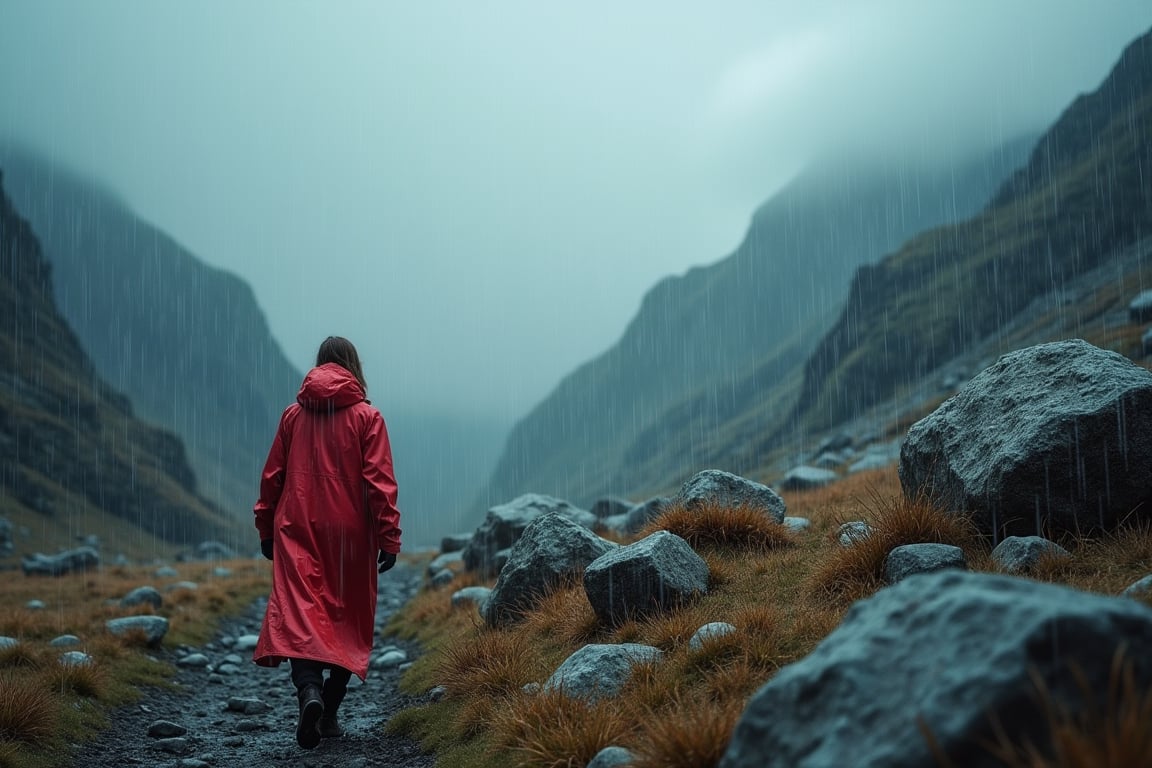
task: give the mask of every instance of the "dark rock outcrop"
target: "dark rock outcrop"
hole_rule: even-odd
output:
[[[994,741],[992,721],[997,720],[1015,742],[1045,743],[1043,708],[1035,694],[1032,674],[1042,680],[1053,703],[1066,707],[1073,716],[1092,708],[1103,713],[1116,652],[1123,647],[1133,667],[1136,691],[1152,684],[1152,610],[1136,601],[1095,595],[1013,577],[949,571],[911,577],[854,605],[840,625],[809,656],[782,669],[752,697],[734,731],[720,768],[824,768],[828,766],[915,768],[939,764],[921,729],[927,729],[952,765],[980,768],[1002,765],[987,752],[982,741]],[[1082,690],[1072,669],[1079,670],[1088,686]]]
[[[1007,355],[979,374],[937,410],[911,427],[903,444],[899,469],[902,488],[909,498],[924,493],[950,510],[970,512],[981,530],[999,536],[1111,530],[1123,519],[1146,519],[1152,498],[1152,374],[1116,353],[1102,350],[1079,339],[1030,347]]]
[[[513,546],[507,563],[503,567],[482,612],[489,627],[499,627],[514,623],[523,618],[524,612],[532,608],[545,593],[561,584],[564,579],[577,577],[587,565],[606,553],[619,547],[615,543],[604,540],[586,528],[554,512],[543,514],[532,522]]]

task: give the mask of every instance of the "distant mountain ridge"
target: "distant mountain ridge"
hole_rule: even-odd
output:
[[[0,175],[0,451],[4,458],[0,475],[0,508],[6,514],[28,511],[59,530],[60,541],[66,542],[75,520],[89,511],[111,515],[173,545],[224,537],[236,527],[215,505],[197,494],[195,477],[176,436],[135,419],[129,401],[103,381],[53,301],[51,267],[42,257],[39,242],[27,221],[20,217],[5,192]]]
[[[264,458],[283,409],[292,402],[302,376],[288,361],[271,333],[249,285],[235,275],[206,265],[161,230],[138,217],[117,196],[25,150],[0,147],[0,167],[5,168],[11,195],[41,238],[46,259],[54,265],[56,301],[102,376],[131,399],[139,416],[175,432],[184,442],[202,492],[241,520],[248,520]]]
[[[978,210],[1026,156],[1033,139],[1027,136],[958,167],[927,169],[898,161],[830,161],[809,169],[757,211],[742,244],[726,259],[662,281],[649,291],[618,344],[566,377],[553,392],[514,428],[482,501],[494,503],[528,490],[550,493],[584,503],[605,494],[635,495],[673,486],[711,457],[725,456],[728,468],[756,464],[757,455],[734,456],[730,446],[738,434],[755,436],[791,410],[800,382],[800,367],[835,318],[855,267],[875,260],[923,228],[963,218]]]
[[[1152,35],[1149,31],[1128,45],[1110,74],[1094,92],[1078,97],[1039,141],[1026,164],[1004,184],[983,212],[965,222],[924,232],[874,266],[861,267],[854,278],[844,310],[806,364],[795,419],[811,429],[826,428],[869,409],[980,342],[997,336],[1033,301],[1056,294],[1081,275],[1115,264],[1114,284],[1123,282],[1131,267],[1122,264],[1135,245],[1152,236]],[[1130,277],[1136,290],[1141,279]]]

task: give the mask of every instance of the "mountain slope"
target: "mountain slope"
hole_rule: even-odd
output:
[[[0,502],[7,513],[29,512],[60,532],[59,541],[66,542],[76,517],[94,512],[115,516],[135,529],[177,544],[227,536],[234,526],[216,507],[196,494],[196,481],[178,438],[135,419],[129,401],[106,384],[86,356],[78,340],[53,302],[51,272],[30,225],[16,213],[0,182],[0,451],[4,458],[0,480]]]
[[[283,408],[294,399],[302,375],[288,362],[270,332],[249,286],[233,274],[207,266],[161,231],[137,217],[111,193],[78,178],[25,151],[10,148],[0,155],[14,203],[25,213],[43,243],[45,256],[54,268],[56,301],[101,375],[130,398],[140,416],[180,435],[200,481],[200,491],[247,523],[263,461]]]
[[[708,447],[720,424],[745,422],[739,429],[757,431],[765,425],[743,418],[748,409],[772,408],[786,415],[794,401],[765,390],[786,377],[800,381],[795,373],[835,317],[854,267],[879,257],[922,228],[959,219],[977,210],[1022,160],[1031,141],[1020,140],[958,168],[926,169],[910,163],[831,161],[809,170],[757,211],[740,248],[720,262],[665,279],[649,291],[618,344],[565,378],[553,393],[514,428],[483,500],[496,502],[527,490],[552,493],[582,502],[605,493],[634,494],[674,484],[720,446]]]
[[[958,225],[935,229],[918,236],[877,265],[861,267],[853,281],[845,309],[806,364],[797,416],[808,428],[821,429],[848,419],[898,392],[977,343],[996,335],[1034,299],[1059,292],[1078,276],[1122,258],[1129,246],[1152,234],[1152,33],[1145,34],[1127,47],[1114,69],[1095,92],[1077,98],[1040,140],[1026,165],[1006,182],[983,213]]]

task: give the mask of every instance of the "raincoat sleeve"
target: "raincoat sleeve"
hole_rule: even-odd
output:
[[[398,489],[394,473],[391,449],[385,422],[377,410],[369,423],[363,438],[363,473],[369,512],[376,526],[377,540],[380,550],[394,554],[399,553],[401,546],[400,512],[397,506]]]
[[[274,523],[274,515],[283,487],[286,468],[288,445],[289,440],[286,427],[287,411],[282,417],[261,476],[259,498],[254,507],[255,524],[261,541],[273,539]]]

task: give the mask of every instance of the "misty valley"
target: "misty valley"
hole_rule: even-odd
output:
[[[452,303],[451,270],[424,275],[444,296],[442,329],[415,317],[403,329],[370,322],[346,332],[365,361],[325,358],[326,303],[384,305],[424,289],[364,273],[346,275],[348,295],[326,295],[324,234],[351,221],[322,184],[295,193],[320,245],[307,267],[278,263],[266,280],[316,293],[291,312],[316,338],[291,337],[266,305],[267,286],[211,261],[88,166],[0,121],[0,766],[242,765],[703,767],[958,766],[1152,766],[1152,267],[1152,32],[1131,29],[1102,78],[1035,128],[985,131],[971,149],[931,158],[912,141],[882,153],[847,141],[802,165],[756,207],[730,254],[650,283],[609,343],[558,377],[519,329],[551,320],[474,279],[475,307]],[[340,666],[301,617],[328,600],[334,606],[320,623],[359,642],[365,663],[337,693]],[[373,423],[353,493],[323,447],[359,455],[333,414],[349,407]],[[438,198],[437,227],[467,229],[452,206],[499,209],[499,172],[485,198],[408,188],[411,199]],[[559,266],[549,280],[544,248],[516,291],[546,295],[574,290]],[[315,685],[295,656],[264,652],[270,634],[315,650]],[[292,464],[288,426],[311,410],[318,425]],[[406,334],[451,367],[406,368]],[[317,371],[334,365],[345,389],[316,405]],[[324,487],[302,523],[274,517],[305,494]],[[475,401],[435,401],[435,393],[463,382]],[[454,352],[446,329],[471,326],[467,352]],[[488,340],[491,316],[506,318],[508,339]],[[275,534],[257,531],[270,492]],[[458,127],[445,122],[427,130],[448,145]],[[400,531],[389,529],[380,505],[397,507]],[[360,528],[341,527],[345,495]],[[374,219],[383,231],[403,214],[388,210]],[[302,540],[326,554],[322,576]],[[280,606],[286,578],[299,605]],[[501,344],[518,344],[519,358],[501,358]],[[606,312],[585,295],[588,316]]]

